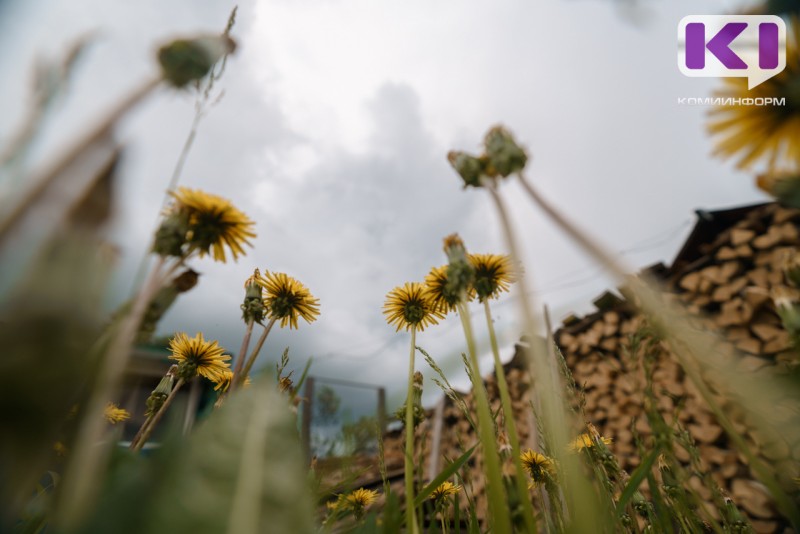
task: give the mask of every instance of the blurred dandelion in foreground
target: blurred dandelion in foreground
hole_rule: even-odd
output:
[[[226,262],[225,247],[229,249],[235,261],[239,255],[245,255],[243,245],[252,246],[249,240],[256,237],[253,228],[255,223],[226,199],[195,189],[181,187],[169,194],[175,199],[169,210],[173,216],[184,216],[188,225],[186,240],[191,249],[197,249],[201,256],[208,254],[213,256],[215,261]]]
[[[298,318],[302,318],[309,323],[313,322],[319,314],[319,302],[301,282],[283,273],[275,273],[266,271],[264,276],[259,278],[259,283],[266,293],[264,304],[267,310],[267,314],[271,319],[280,320],[280,326],[283,327],[289,324],[290,328],[298,329]]]
[[[533,482],[533,486],[537,486],[543,483],[550,477],[552,477],[554,470],[554,465],[551,459],[535,451],[528,449],[521,454],[520,458],[523,468],[527,471]]]
[[[409,330],[414,329],[421,331],[427,326],[438,324],[438,320],[444,317],[443,313],[435,307],[422,284],[415,282],[411,282],[395,288],[388,293],[383,309],[383,313],[386,317],[387,323],[392,326],[396,326],[396,331],[403,329]]]
[[[497,298],[501,292],[509,292],[510,284],[516,281],[517,277],[514,268],[514,266],[509,256],[496,254],[470,254],[469,259],[475,271],[475,277],[473,285],[479,299],[482,302],[490,298]]]
[[[104,417],[109,423],[114,424],[125,421],[130,418],[130,414],[127,410],[120,408],[115,404],[109,402],[106,406],[104,412]]]
[[[597,444],[590,433],[584,433],[569,443],[569,449],[573,451],[578,451],[593,447]],[[610,438],[598,436],[598,440],[607,445],[611,444],[613,440]]]
[[[173,352],[169,358],[178,362],[177,376],[187,381],[197,375],[203,376],[213,383],[218,384],[227,380],[230,371],[228,362],[231,356],[224,354],[224,348],[219,346],[217,341],[204,341],[202,333],[197,333],[194,338],[189,338],[186,333],[177,333],[170,342],[169,349]]]
[[[726,104],[711,110],[708,131],[716,141],[715,155],[725,158],[738,157],[737,166],[747,170],[759,161],[766,160],[769,173],[785,166],[794,171],[800,170],[800,70],[798,59],[798,43],[800,39],[800,24],[794,18],[787,26],[787,55],[786,68],[779,74],[749,90],[747,80],[743,78],[725,78],[721,89],[714,93],[714,97],[729,98],[736,102],[743,98],[754,99],[785,99],[785,105],[741,105],[737,103]]]

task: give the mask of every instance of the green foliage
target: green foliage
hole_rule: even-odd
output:
[[[110,532],[120,534],[192,532],[202,534],[281,532],[303,533],[314,531],[313,517],[304,464],[293,417],[284,398],[275,392],[271,377],[263,377],[251,386],[233,393],[221,408],[215,411],[187,438],[173,437],[151,458],[142,458],[124,452],[119,454],[95,514],[79,533]]]

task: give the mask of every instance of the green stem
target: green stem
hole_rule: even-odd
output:
[[[488,485],[489,520],[493,534],[512,533],[508,512],[507,498],[502,479],[501,466],[495,434],[495,429],[488,400],[488,396],[481,375],[469,312],[465,303],[461,302],[457,306],[467,343],[473,384],[473,390],[478,416],[478,430],[484,456],[486,474]]]
[[[239,353],[238,353],[236,362],[234,366],[230,387],[231,391],[235,390],[237,383],[237,379],[242,369],[249,345],[252,333],[254,322],[252,318],[247,321],[246,330]]]
[[[251,353],[242,371],[239,375],[234,374],[232,380],[231,387],[233,388],[234,384],[241,385],[248,376],[260,351],[276,320],[273,318],[264,328],[260,337],[254,349]]]
[[[536,394],[537,404],[537,415],[541,413],[544,436],[549,446],[549,453],[556,458],[557,462],[562,468],[567,510],[580,508],[581,512],[572,514],[571,528],[578,532],[603,531],[613,529],[612,525],[597,524],[598,518],[608,518],[608,514],[604,513],[597,500],[590,483],[582,473],[580,462],[575,456],[566,453],[568,438],[567,430],[576,426],[568,423],[570,420],[561,393],[561,385],[553,363],[539,345],[536,335],[537,324],[532,305],[528,285],[529,269],[519,273],[517,285],[523,320],[523,330],[529,339],[530,347],[525,349],[531,381],[531,386]],[[511,259],[516,264],[520,264],[520,256],[515,234],[512,228],[508,213],[494,183],[485,179],[483,185],[488,190],[497,210]]]
[[[525,523],[527,531],[535,534],[537,529],[534,517],[535,513],[530,499],[524,470],[521,461],[520,444],[511,399],[503,366],[500,358],[498,345],[488,298],[483,301],[492,352],[494,357],[495,371],[503,411],[506,430],[510,441],[512,458],[515,468],[515,480],[519,497],[522,503]]]
[[[185,382],[183,378],[179,378],[177,382],[162,406],[153,417],[149,425],[142,435],[134,450],[138,451],[142,449],[166,411],[173,401],[181,387]]]
[[[415,349],[416,327],[412,326],[411,331],[411,341],[409,361],[409,368],[406,403],[405,418],[405,428],[406,432],[404,472],[405,490],[405,495],[406,501],[405,506],[406,524],[407,530],[413,534],[417,534],[419,531],[416,518],[416,512],[414,504],[414,461],[413,457],[414,441],[413,400],[414,386],[413,381],[415,368],[414,364],[415,358]]]
[[[133,438],[129,446],[129,450],[137,450],[136,446],[140,440],[146,430],[150,425],[153,419],[154,413],[150,413],[152,414],[148,415],[135,436]]]

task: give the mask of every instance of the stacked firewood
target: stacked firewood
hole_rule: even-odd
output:
[[[798,229],[799,212],[771,204],[753,210],[743,219],[700,248],[703,255],[666,279],[678,300],[708,328],[719,331],[721,351],[732,356],[730,364],[757,380],[759,372],[779,371],[797,362],[798,354],[792,348],[770,296],[773,291],[788,290],[783,270],[786,256],[797,252],[800,236]],[[628,471],[635,468],[641,457],[635,452],[634,433],[647,437],[651,432],[641,404],[644,379],[629,350],[631,337],[644,320],[623,301],[580,320],[573,318],[557,332],[556,339],[578,384],[584,387],[587,418],[597,426],[603,435],[614,439],[611,448]],[[782,532],[786,523],[776,511],[764,487],[756,481],[745,458],[737,451],[684,371],[665,346],[658,345],[652,384],[658,397],[658,408],[669,422],[676,415],[697,444],[704,466],[716,481],[748,516],[759,533]],[[737,431],[749,440],[751,449],[776,467],[779,481],[790,490],[800,462],[800,449],[793,448],[778,436],[764,437],[751,429],[737,414],[737,407],[732,404],[724,408],[734,419]],[[698,479],[690,481],[704,500],[711,501],[711,492]],[[689,453],[679,447],[676,454],[684,462],[689,462]]]

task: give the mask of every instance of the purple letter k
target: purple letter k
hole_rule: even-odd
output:
[[[690,23],[686,25],[686,66],[690,69],[703,69],[705,65],[705,52],[706,48],[728,69],[747,69],[747,64],[728,47],[747,27],[747,23],[738,23],[732,22],[727,24],[705,44],[705,27],[703,23]]]

